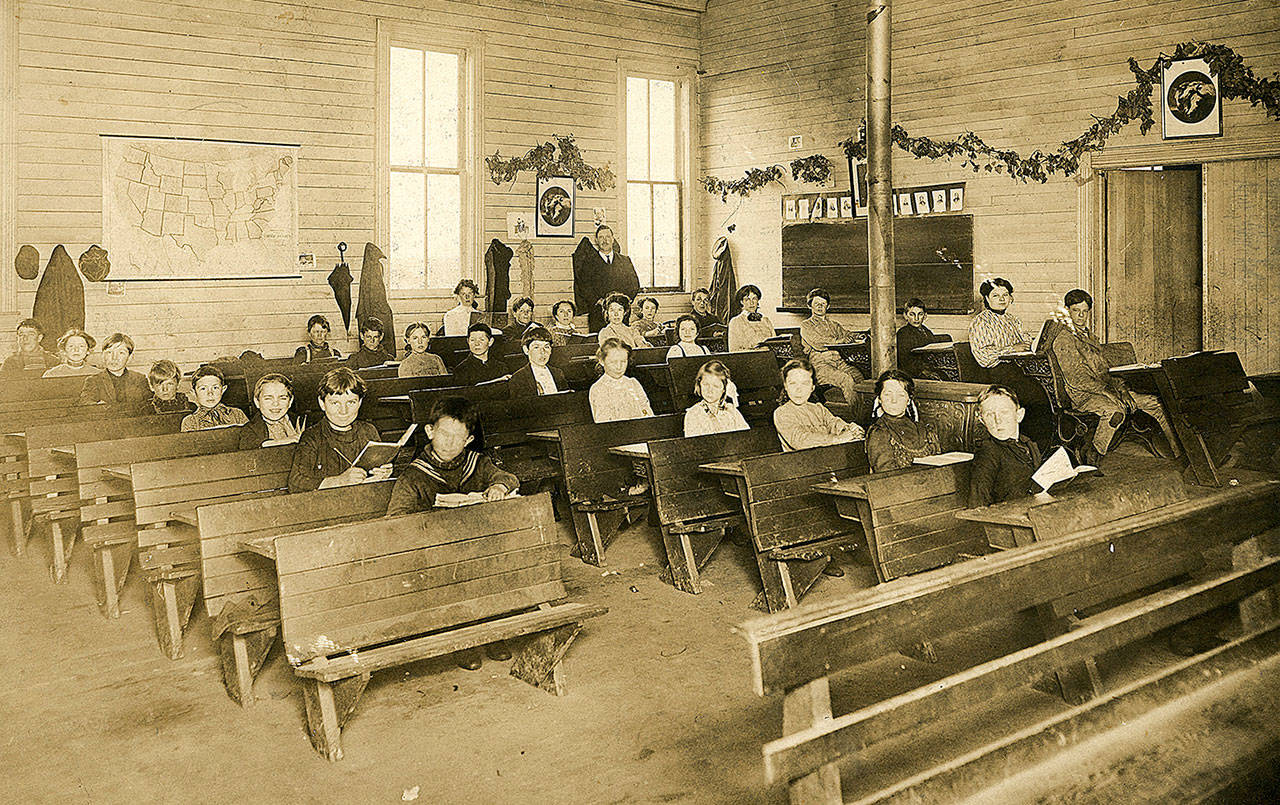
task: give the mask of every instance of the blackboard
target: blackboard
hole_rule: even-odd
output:
[[[793,224],[782,226],[782,311],[808,313],[805,297],[812,288],[822,286],[832,294],[831,311],[838,313],[869,313],[868,238],[866,218]],[[922,298],[931,312],[961,314],[974,312],[973,253],[973,218],[969,214],[895,218],[896,288],[897,310],[911,297]]]

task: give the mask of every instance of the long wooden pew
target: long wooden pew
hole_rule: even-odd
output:
[[[239,431],[235,427],[209,430],[78,443],[75,457],[80,500],[81,535],[85,545],[93,551],[94,584],[99,605],[108,617],[119,617],[119,594],[126,580],[138,542],[134,494],[130,465],[136,463],[233,451],[238,447]]]
[[[766,349],[710,355],[673,358],[667,363],[672,400],[676,411],[685,411],[695,400],[693,382],[698,370],[710,360],[718,360],[725,364],[739,393],[739,408],[746,420],[751,423],[771,421],[771,415],[778,402],[782,386],[779,360],[773,352]]]
[[[49,523],[52,552],[51,574],[55,582],[65,581],[70,555],[80,529],[80,509],[83,501],[79,486],[76,455],[77,444],[141,436],[178,433],[184,413],[153,416],[113,418],[109,421],[65,419],[29,427],[26,433],[30,480],[31,515]]]
[[[258,498],[285,493],[296,444],[283,446],[138,463],[131,465],[140,565],[152,587],[153,614],[160,647],[171,660],[182,656],[183,634],[200,587],[197,507],[215,502]]]
[[[212,626],[212,637],[218,649],[225,689],[230,697],[244,708],[253,704],[252,683],[279,631],[280,616],[274,565],[260,555],[244,550],[243,543],[331,525],[385,516],[394,479],[309,492],[202,505],[197,508],[201,576],[204,604]]]
[[[250,542],[275,562],[286,656],[303,682],[309,735],[316,750],[331,761],[342,758],[341,729],[353,712],[373,672],[502,640],[513,641],[512,676],[559,696],[564,692],[562,658],[587,619],[606,613],[605,608],[577,603],[551,603],[565,598],[549,496],[540,495],[334,526]]]
[[[1280,481],[1262,481],[1226,489],[967,562],[899,579],[820,605],[806,606],[748,622],[739,629],[748,642],[755,692],[762,696],[783,695],[783,737],[764,745],[766,780],[788,784],[792,803],[844,802],[839,764],[846,760],[857,762],[897,736],[966,709],[981,720],[984,706],[1000,695],[1037,682],[1043,676],[1221,606],[1252,596],[1280,581],[1280,558],[1259,558],[1139,597],[1079,619],[1072,630],[845,714],[833,714],[829,678],[919,642],[973,629],[995,618],[1071,596],[1083,587],[1136,578],[1153,561],[1174,552],[1211,551],[1245,542],[1280,524]],[[1001,721],[1004,737],[982,747],[959,746],[949,755],[935,747],[924,762],[903,766],[901,782],[876,791],[856,791],[856,797],[898,796],[928,802],[931,780],[951,797],[964,765],[1004,752],[1019,741],[1031,746],[1035,734],[1059,737],[1031,747],[1043,753],[1088,736],[1089,714],[1110,706],[1111,694],[1098,697],[1035,725]],[[1244,618],[1245,636],[1231,645],[1241,645],[1274,626],[1274,608],[1265,622]],[[1163,670],[1116,693],[1138,696],[1165,676]],[[899,752],[897,757],[905,764],[912,758]]]

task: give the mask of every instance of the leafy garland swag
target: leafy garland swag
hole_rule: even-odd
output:
[[[484,160],[495,185],[514,181],[521,172],[532,171],[540,178],[559,176],[572,177],[582,188],[594,190],[606,190],[615,187],[615,176],[607,162],[601,169],[586,163],[574,141],[573,135],[553,135],[555,142],[545,142],[531,149],[522,157],[503,158],[498,151]]]
[[[1160,83],[1163,69],[1173,61],[1202,57],[1218,77],[1222,99],[1247,99],[1252,106],[1262,105],[1267,116],[1280,120],[1280,72],[1273,78],[1257,78],[1242,58],[1226,45],[1197,42],[1179,43],[1172,56],[1161,54],[1149,69],[1143,70],[1133,57],[1127,61],[1137,85],[1119,100],[1114,114],[1098,119],[1079,137],[1063,143],[1057,150],[1046,154],[1037,149],[1026,158],[1011,150],[992,147],[971,131],[951,141],[935,141],[925,137],[912,137],[899,125],[892,126],[891,139],[895,146],[917,158],[940,159],[961,158],[962,164],[976,171],[1003,173],[1022,182],[1033,180],[1044,184],[1055,172],[1069,177],[1078,171],[1081,157],[1087,152],[1102,150],[1108,138],[1133,121],[1140,121],[1140,132],[1145,135],[1155,123],[1152,99],[1153,88]],[[708,175],[700,180],[706,191],[726,201],[730,194],[745,197],[773,182],[780,182],[786,171],[781,165],[746,170],[744,177],[730,182]],[[818,185],[830,179],[834,166],[828,156],[817,154],[790,161],[792,179]],[[866,158],[866,119],[859,124],[857,135],[839,142],[847,157],[857,160]]]

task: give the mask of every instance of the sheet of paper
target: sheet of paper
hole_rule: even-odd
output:
[[[913,463],[923,465],[938,466],[942,466],[970,461],[973,459],[973,454],[968,452],[960,451],[951,451],[945,453],[915,458]]]

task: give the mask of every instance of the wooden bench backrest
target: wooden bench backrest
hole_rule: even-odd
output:
[[[602,423],[586,423],[561,427],[559,444],[561,463],[570,503],[595,502],[606,496],[616,496],[635,480],[632,462],[609,453],[609,447],[675,437],[683,432],[683,415],[673,414],[662,416]]]
[[[148,568],[194,563],[199,559],[197,529],[189,524],[175,521],[174,512],[182,512],[195,515],[198,506],[216,502],[262,497],[286,493],[295,444],[283,446],[162,460],[133,464],[131,468],[141,567]],[[164,550],[147,551],[154,546],[165,546]]]
[[[544,493],[533,496],[347,524],[279,536],[275,541],[278,586],[284,645],[291,664],[341,653],[536,606],[564,596],[550,497]]]
[[[133,539],[136,531],[135,506],[132,481],[108,476],[101,471],[106,467],[128,468],[132,464],[171,458],[228,452],[238,449],[239,433],[237,428],[221,428],[193,432],[135,437],[77,444],[76,459],[81,508],[82,534],[87,543],[120,538]]]
[[[100,420],[64,420],[32,426],[27,432],[28,457],[33,513],[54,515],[78,510],[80,499],[76,456],[54,450],[75,450],[77,444],[141,436],[178,433],[184,413],[141,417],[122,417],[107,423]]]
[[[8,382],[0,385],[0,422],[7,422],[11,415],[20,420],[27,414],[33,413],[38,410],[63,409],[74,405],[86,381],[84,376],[45,378],[36,380]]]
[[[591,423],[589,402],[586,392],[571,391],[552,395],[523,398],[516,401],[499,399],[481,400],[476,403],[480,419],[480,436],[473,445],[476,449],[501,449],[529,443],[528,432],[552,430],[565,426]]]
[[[745,417],[752,422],[768,418],[776,405],[782,386],[779,361],[773,352],[764,349],[702,356],[677,357],[668,362],[668,367],[673,404],[676,411],[683,411],[695,402],[693,389],[694,379],[702,365],[711,360],[718,360],[725,364],[739,393],[739,407]]]
[[[1236,352],[1202,352],[1187,356],[1163,359],[1162,364],[1173,392],[1174,400],[1168,401],[1175,409],[1175,415],[1183,418],[1196,430],[1207,437],[1211,434],[1231,434],[1241,421],[1247,419],[1253,414],[1255,407],[1248,392],[1249,382]]]
[[[1087,490],[1077,494],[1064,495],[1059,499],[1029,509],[1028,513],[1037,541],[1057,538],[1070,533],[1162,507],[1188,499],[1188,495],[1180,473],[1174,467],[1153,465],[1139,474],[1119,473],[1102,478],[1083,478],[1079,480],[1091,485]]]
[[[742,461],[747,497],[743,503],[752,537],[759,551],[802,544],[846,533],[857,527],[839,517],[830,501],[812,489],[814,484],[868,474],[870,469],[863,441],[748,458]]]
[[[507,380],[475,386],[452,386],[437,388],[413,390],[409,392],[413,422],[421,424],[425,422],[432,408],[439,399],[453,396],[462,397],[477,403],[484,400],[508,400],[510,394]]]
[[[376,519],[385,516],[394,480],[377,482],[262,498],[202,505],[197,510],[203,595],[209,618],[216,618],[228,604],[244,601],[256,606],[266,605],[277,600],[276,570],[266,558],[241,550],[240,541],[273,536],[354,521]]]
[[[985,537],[980,524],[957,519],[954,513],[968,507],[971,461],[937,467],[921,465],[895,471],[869,474],[863,481],[870,523],[864,523],[871,555],[881,582],[949,564],[963,554],[978,554],[986,551]]]
[[[701,471],[699,465],[715,461],[729,461],[780,451],[777,434],[771,426],[762,425],[750,430],[686,438],[682,437],[649,441],[651,475],[659,522],[664,526],[741,513],[739,502],[724,494],[718,478]]]
[[[990,374],[989,370],[979,365],[973,355],[971,347],[968,341],[953,342],[953,350],[955,355],[960,382],[990,383]]]

